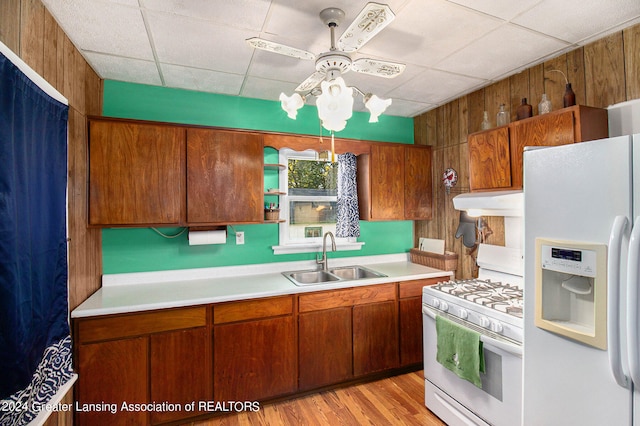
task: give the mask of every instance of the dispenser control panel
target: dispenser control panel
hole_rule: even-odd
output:
[[[541,247],[541,267],[544,269],[576,275],[591,277],[596,277],[596,267],[597,259],[596,252],[592,250],[562,247],[543,244]]]

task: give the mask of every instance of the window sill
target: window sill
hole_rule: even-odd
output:
[[[288,245],[272,246],[273,251],[275,255],[284,254],[306,253],[321,252],[322,250],[322,244],[313,243],[311,244],[292,244]],[[361,250],[361,247],[366,243],[362,242],[341,242],[336,244],[337,251]]]

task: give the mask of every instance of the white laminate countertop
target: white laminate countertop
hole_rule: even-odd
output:
[[[78,318],[180,307],[317,291],[419,279],[423,279],[454,275],[449,271],[444,271],[409,262],[409,254],[393,254],[389,255],[329,259],[329,267],[360,265],[381,273],[387,276],[368,279],[338,281],[313,285],[297,286],[281,274],[286,271],[317,269],[316,261],[304,261],[193,269],[104,275],[101,288],[70,313],[72,318]]]

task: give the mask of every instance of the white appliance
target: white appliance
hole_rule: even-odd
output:
[[[524,157],[525,227],[524,378],[522,425],[593,425],[640,426],[640,378],[638,297],[640,256],[640,134],[548,148],[525,150]],[[618,111],[610,111],[611,132],[620,129]]]
[[[501,247],[481,244],[478,249],[477,263],[479,267],[478,279],[444,282],[423,288],[423,333],[424,349],[425,405],[450,426],[465,425],[486,425],[511,426],[520,422],[522,389],[522,250],[518,248]],[[459,377],[436,361],[437,339],[435,319],[438,315],[478,332],[483,345],[485,364],[485,373],[481,373],[481,388]]]

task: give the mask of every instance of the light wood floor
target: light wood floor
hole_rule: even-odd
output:
[[[259,411],[234,414],[189,424],[194,426],[267,425],[265,426],[286,425],[409,425],[446,426],[424,406],[424,380],[422,370],[381,380],[323,392],[294,399],[261,406]]]

